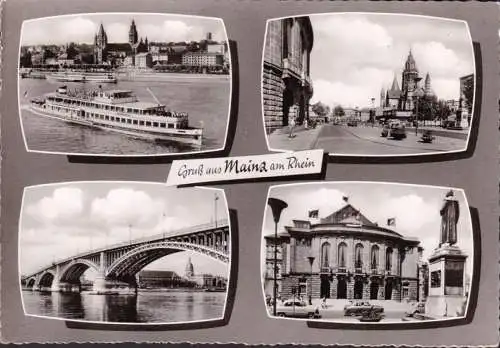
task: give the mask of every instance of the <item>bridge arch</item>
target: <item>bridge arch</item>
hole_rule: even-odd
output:
[[[37,285],[41,287],[51,287],[53,282],[55,278],[55,273],[51,270],[47,270],[43,272],[40,277]]]
[[[133,276],[149,264],[165,256],[179,252],[186,251],[194,251],[210,257],[218,261],[225,263],[229,263],[229,255],[206,246],[184,242],[163,241],[154,243],[141,245],[129,251],[114,261],[108,268],[106,274],[107,278],[123,279]]]
[[[77,283],[84,272],[91,268],[98,272],[99,270],[99,266],[93,262],[89,260],[83,259],[75,259],[68,263],[60,272],[59,282]]]
[[[26,280],[26,287],[29,288],[34,288],[36,284],[36,279],[33,277]]]

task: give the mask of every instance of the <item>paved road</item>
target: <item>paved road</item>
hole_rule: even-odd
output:
[[[407,130],[407,139],[395,140],[391,138],[385,138],[381,136],[381,128],[368,126],[354,127],[350,127],[339,125],[324,125],[313,148],[321,148],[333,154],[354,155],[398,155],[438,153],[450,151],[464,151],[467,145],[466,140],[448,137],[436,136],[435,140],[430,144],[420,142],[420,135],[416,136],[411,130]]]

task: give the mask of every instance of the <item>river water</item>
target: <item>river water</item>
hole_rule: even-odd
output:
[[[49,80],[27,79],[19,79],[19,99],[21,118],[27,144],[29,150],[81,154],[128,155],[150,155],[212,150],[223,148],[229,116],[229,110],[231,86],[229,76],[194,76],[178,74],[162,74],[150,76],[137,77],[133,80],[119,80],[117,84],[102,84],[103,89],[125,89],[134,91],[140,101],[155,102],[154,97],[147,91],[148,87],[160,102],[166,105],[169,110],[188,113],[190,126],[204,128],[204,137],[201,149],[173,142],[156,142],[134,138],[124,135],[77,125],[72,125],[59,120],[40,116],[26,109],[30,99],[41,96],[46,93],[53,92],[61,85],[66,84],[70,89],[74,88],[97,89],[99,84],[91,83],[65,83]]]
[[[74,293],[42,292],[28,290],[22,292],[25,314],[68,319],[103,322],[144,323],[171,323],[218,319],[223,318],[226,293],[222,292],[156,291],[141,291],[136,295],[93,295],[88,292]]]

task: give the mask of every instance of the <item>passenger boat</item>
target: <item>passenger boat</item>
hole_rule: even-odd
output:
[[[113,74],[99,73],[70,73],[66,72],[60,73],[54,73],[46,76],[48,79],[55,80],[61,82],[84,82],[105,83],[117,83],[117,78]]]
[[[41,115],[62,120],[67,122],[115,132],[150,140],[171,141],[197,146],[202,145],[202,129],[189,126],[187,113],[167,110],[165,105],[158,103],[142,102],[129,90],[102,90],[102,88],[90,91],[69,90],[66,85],[59,88],[54,92],[31,100],[30,108]]]

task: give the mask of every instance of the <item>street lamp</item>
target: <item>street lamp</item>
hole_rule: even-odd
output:
[[[415,112],[415,135],[418,135],[418,99],[419,97],[417,92],[418,90],[418,83],[423,79],[420,77],[416,77],[414,78],[415,84],[415,97],[416,101]]]
[[[309,292],[308,301],[309,299],[309,305],[312,305],[312,274],[313,274],[312,270],[312,266],[315,259],[315,257],[313,256],[308,256],[307,258],[310,264],[310,288],[308,292]]]
[[[275,224],[274,245],[274,267],[273,298],[273,315],[276,316],[277,287],[277,268],[278,270],[277,261],[277,245],[278,241],[277,234],[277,227],[280,219],[281,213],[284,209],[288,207],[287,203],[279,199],[273,198],[268,198],[268,205],[272,208],[273,219]]]
[[[374,127],[375,121],[375,98],[372,97],[371,99],[372,105],[372,110],[370,115],[372,126],[373,127]]]

